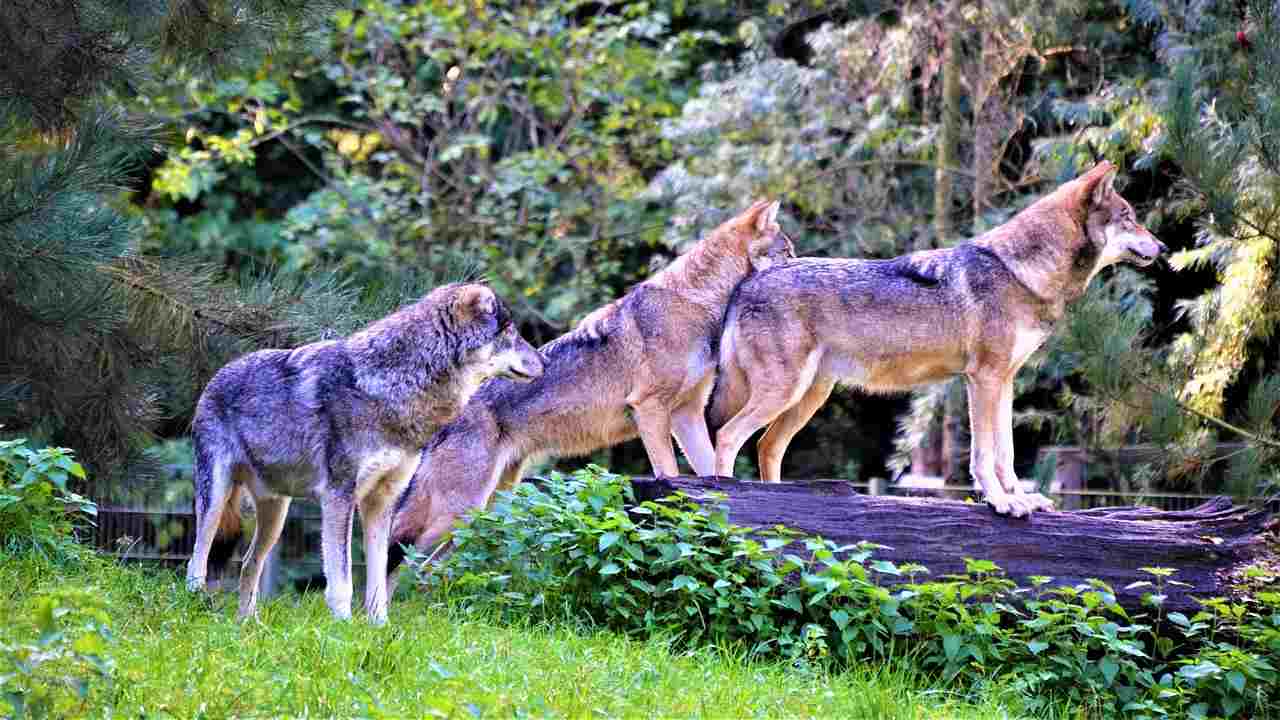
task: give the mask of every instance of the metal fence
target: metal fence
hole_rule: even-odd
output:
[[[146,562],[172,567],[184,566],[192,556],[195,534],[195,515],[189,504],[166,502],[143,494],[141,499],[125,503],[99,498],[94,541],[100,551],[125,561]],[[280,583],[292,583],[300,588],[322,582],[322,563],[320,553],[320,511],[318,503],[296,498],[292,503],[281,537],[266,563],[261,591],[272,594]],[[236,552],[220,583],[225,586],[229,578],[238,577],[241,554],[247,547],[255,518],[251,502],[244,507],[244,532]],[[363,567],[360,554],[353,555],[353,566]]]

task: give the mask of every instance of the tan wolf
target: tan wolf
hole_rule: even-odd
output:
[[[225,509],[238,516],[239,493],[248,491],[257,509],[256,529],[241,572],[239,618],[254,614],[263,559],[279,537],[292,497],[315,496],[322,507],[322,543],[327,603],[337,617],[350,618],[352,589],[350,548],[353,509],[358,506],[364,531],[368,574],[365,607],[371,622],[385,623],[388,601],[384,579],[393,502],[407,485],[418,463],[421,448],[438,428],[454,418],[484,381],[496,375],[525,383],[542,375],[542,357],[520,336],[506,308],[490,288],[479,284],[451,284],[435,289],[426,296],[342,340],[316,342],[293,349],[255,351],[228,364],[213,377],[198,402],[194,418],[196,541],[186,578],[192,591],[204,588],[210,547],[219,531],[239,535],[238,523],[221,523]]]
[[[1024,493],[1014,473],[1012,427],[1013,380],[1018,370],[1047,337],[1069,303],[1080,297],[1098,269],[1123,260],[1146,266],[1168,249],[1135,219],[1133,208],[1113,189],[1115,167],[1106,161],[1033,204],[1004,224],[979,237],[949,249],[922,251],[888,260],[800,259],[744,280],[727,311],[719,352],[720,374],[708,413],[709,425],[717,428],[715,474],[729,477],[742,446],[759,428],[768,428],[757,448],[761,479],[778,482],[782,457],[791,439],[826,401],[837,382],[875,392],[894,392],[963,374],[968,388],[972,435],[971,470],[996,513],[1020,516],[1053,506],[1043,495]]]
[[[392,567],[398,562],[401,542],[426,549],[445,536],[459,515],[485,505],[497,487],[513,488],[530,462],[544,458],[582,455],[641,436],[655,475],[673,476],[679,473],[672,443],[673,433],[696,473],[710,474],[715,455],[703,413],[715,376],[717,342],[725,309],[733,290],[744,277],[794,257],[794,248],[777,223],[778,202],[760,201],[716,228],[677,259],[619,299],[586,316],[575,329],[540,348],[547,367],[541,378],[523,385],[497,380],[485,385],[457,419],[443,428],[430,440],[408,491],[398,501],[392,536]]]

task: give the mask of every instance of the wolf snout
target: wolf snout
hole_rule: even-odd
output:
[[[1140,265],[1145,266],[1154,262],[1160,257],[1168,253],[1168,247],[1149,232],[1144,237],[1140,237],[1128,247],[1129,252],[1133,255]]]

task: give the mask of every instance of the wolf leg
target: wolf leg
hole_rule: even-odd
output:
[[[330,489],[322,501],[322,556],[326,581],[325,595],[327,604],[335,616],[341,619],[349,619],[351,615],[352,588],[350,547],[354,508],[351,499],[338,489]]]
[[[359,507],[365,540],[365,556],[367,567],[365,609],[371,623],[381,625],[387,621],[387,609],[390,590],[386,582],[389,542],[395,501],[408,485],[409,481],[417,467],[419,455],[415,453],[399,464],[389,470],[373,484],[360,500]]]
[[[689,404],[676,409],[672,416],[672,427],[673,433],[685,456],[696,475],[704,477],[714,473],[715,452],[703,413],[702,408]]]
[[[645,449],[656,477],[674,477],[680,475],[672,442],[671,415],[669,407],[659,399],[651,397],[643,400],[634,400],[628,397],[628,404],[632,407],[636,423]]]
[[[746,441],[759,429],[767,426],[788,409],[786,402],[787,398],[776,391],[776,386],[771,385],[754,392],[745,407],[725,424],[717,433],[716,451],[716,476],[733,477],[736,459]]]
[[[705,411],[716,379],[715,372],[709,372],[705,378],[696,386],[688,400],[673,410],[671,419],[673,434],[682,451],[696,475],[704,477],[714,473],[715,452],[708,428]]]
[[[795,434],[807,424],[819,408],[826,403],[835,385],[833,380],[823,378],[816,381],[801,398],[799,402],[784,412],[773,421],[758,444],[757,451],[760,475],[761,480],[767,482],[781,482],[781,462],[786,450]]]
[[[256,520],[254,533],[250,548],[246,553],[240,576],[240,589],[238,619],[243,620],[255,614],[260,580],[264,563],[268,554],[280,537],[292,498],[285,496],[263,496],[255,498]]]
[[[491,508],[495,494],[502,491],[509,492],[515,489],[520,482],[523,475],[525,462],[521,461],[511,461],[505,463],[501,471],[497,473],[497,482],[494,491],[490,493],[486,501],[485,508]]]
[[[198,452],[193,482],[195,486],[195,502],[197,531],[192,556],[189,562],[186,579],[189,591],[204,590],[210,549],[220,524],[224,508],[231,493],[233,481],[230,460],[222,457],[213,457],[206,463]]]
[[[996,422],[1001,388],[1000,381],[976,374],[967,377],[971,430],[971,454],[970,471],[982,488],[986,501],[997,514],[1021,517],[1027,514],[1027,509],[1005,491],[995,473]]]
[[[770,425],[782,414],[801,401],[814,383],[821,357],[815,352],[804,353],[802,362],[797,363],[777,355],[760,352],[748,358],[753,364],[752,375],[766,381],[752,383],[746,405],[718,430],[716,441],[716,476],[732,477],[737,456],[748,439],[759,429]],[[766,471],[760,467],[762,480]],[[745,352],[745,347],[740,346],[740,352]],[[779,450],[785,450],[785,444]]]
[[[1012,430],[1012,407],[1014,392],[1012,378],[1001,387],[996,423],[995,470],[997,478],[1003,487],[1014,499],[1025,507],[1028,513],[1040,510],[1054,510],[1053,501],[1039,493],[1026,493],[1018,479],[1014,467],[1014,448]]]

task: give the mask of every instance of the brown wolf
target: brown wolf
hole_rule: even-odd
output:
[[[1105,161],[1082,176],[1065,184],[992,231],[949,249],[923,251],[888,260],[800,259],[746,279],[727,310],[719,354],[720,373],[707,418],[717,428],[715,474],[729,477],[742,444],[759,428],[769,428],[757,447],[761,479],[778,482],[782,456],[790,440],[825,402],[837,381],[875,392],[893,392],[963,374],[967,381],[972,427],[971,470],[996,512],[1021,516],[1053,506],[1045,496],[1023,493],[1013,470],[1012,411],[1013,377],[1100,268],[1124,260],[1147,266],[1168,249],[1137,221],[1129,204],[1113,189],[1114,167]]]
[[[292,350],[262,350],[245,355],[222,368],[209,383],[198,402],[194,418],[196,543],[187,574],[190,589],[203,589],[210,548],[226,508],[237,516],[240,491],[248,490],[257,509],[256,529],[240,575],[240,618],[254,614],[263,559],[279,537],[292,497],[313,495],[322,506],[322,541],[327,603],[337,617],[350,617],[352,592],[350,542],[353,508],[358,505],[364,530],[368,576],[365,607],[372,622],[385,623],[387,606],[384,577],[393,502],[407,485],[417,465],[422,446],[438,428],[454,418],[484,380],[497,375],[526,383],[542,375],[543,363],[537,352],[519,335],[504,304],[484,285],[451,283],[342,340],[312,343]],[[221,531],[238,534],[238,526]]]
[[[456,420],[442,428],[428,443],[408,491],[398,501],[392,536],[392,566],[397,563],[400,542],[426,549],[443,537],[461,514],[485,504],[497,487],[513,488],[528,464],[541,458],[583,455],[640,436],[656,475],[673,476],[679,473],[671,439],[674,433],[695,472],[709,474],[715,457],[703,411],[715,377],[717,341],[726,304],[737,283],[752,273],[794,257],[794,248],[775,220],[779,203],[761,201],[716,228],[671,264],[617,300],[588,315],[575,329],[540,348],[547,367],[543,377],[522,386],[499,380],[486,384]]]

